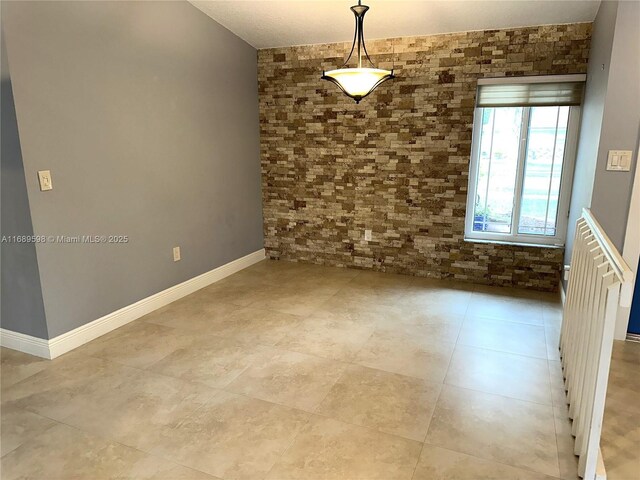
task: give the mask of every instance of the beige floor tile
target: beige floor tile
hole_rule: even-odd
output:
[[[246,271],[242,271],[202,289],[197,292],[200,296],[213,304],[230,304],[245,307],[260,298],[261,293],[272,288],[272,286],[265,279],[251,275],[247,275]]]
[[[263,293],[269,286],[251,284],[237,285],[222,285],[214,284],[204,289],[201,295],[205,296],[213,303],[232,305],[240,307],[246,307],[260,299]]]
[[[548,365],[546,360],[483,349],[458,345],[454,352],[446,378],[445,383],[451,385],[538,403],[552,405]]]
[[[571,432],[572,428],[572,421],[569,419],[567,405],[554,407],[554,418],[556,433],[556,438],[558,453],[560,476],[563,480],[578,480],[578,457],[574,455],[575,440]]]
[[[315,269],[323,267],[309,266],[310,270],[306,270],[283,280],[273,282],[272,287],[274,292],[284,294],[288,294],[292,292],[299,292],[305,294],[311,294],[314,292],[325,295],[331,295],[336,293],[351,281],[349,277],[343,277],[335,274],[327,273],[323,276],[322,272]]]
[[[200,383],[216,388],[221,388],[227,385],[236,378],[253,363],[263,358],[271,352],[270,348],[239,341],[238,339],[213,336],[206,336],[199,341],[193,343],[187,347],[179,349],[152,365],[147,369],[160,374]]]
[[[152,460],[142,452],[83,432],[63,424],[57,424],[35,438],[26,442],[1,459],[3,480],[23,478],[56,480],[71,479],[87,479],[144,478],[151,474],[157,473],[159,459]]]
[[[348,285],[337,292],[332,300],[346,305],[355,303],[358,304],[368,304],[372,306],[394,306],[400,304],[403,298],[406,294],[406,289],[402,288],[379,288],[368,286],[358,285],[354,279],[354,283]]]
[[[317,409],[316,413],[359,425],[423,442],[435,404],[442,385],[427,382],[419,379],[354,365],[349,367],[328,394]]]
[[[545,326],[560,327],[562,323],[562,317],[563,311],[562,304],[559,302],[552,304],[543,304],[543,317]]]
[[[290,408],[255,399],[226,392],[221,392],[207,405],[177,424],[165,427],[159,436],[157,445],[154,449],[154,453],[186,466],[229,480],[262,478],[285,451],[299,431],[307,422],[309,414]]]
[[[635,386],[640,382],[636,374],[640,360],[640,344],[615,341],[614,345],[601,440],[600,443],[608,478],[616,480],[635,480],[640,469],[640,454],[636,447],[640,442],[640,422],[637,407],[638,402],[633,398],[639,398],[640,390]],[[566,399],[562,386],[562,372],[560,362],[550,361],[551,380],[557,386],[554,398],[554,407],[561,477],[564,479],[577,480],[578,458],[573,454],[575,440],[571,434],[571,421],[568,417]]]
[[[638,447],[640,443],[640,407],[638,406],[640,397],[640,343],[625,341],[614,341],[613,352],[601,441],[601,447],[607,473],[607,478],[613,480],[625,480],[633,478],[640,470],[640,451]]]
[[[102,359],[91,358],[75,350],[74,350],[51,360],[46,360],[47,364],[46,371],[51,371],[58,375],[67,378],[76,378],[90,375],[98,373],[108,373],[111,369],[115,369],[125,371],[132,371],[132,369],[113,364]]]
[[[434,308],[429,305],[415,305],[404,303],[393,307],[377,307],[376,325],[382,330],[401,331],[410,334],[414,334],[431,339],[455,343],[465,316],[447,311],[442,307]]]
[[[174,301],[171,306],[182,309],[180,311],[193,311],[202,310],[210,313],[215,316],[221,311],[226,312],[240,306],[231,302],[225,302],[213,297],[211,290],[221,287],[226,284],[217,282],[202,289],[198,290],[187,296]],[[250,283],[258,292],[266,290],[267,285],[260,282]],[[238,287],[247,283],[245,282],[233,282],[230,277],[226,287],[231,290],[234,287]]]
[[[48,360],[6,348],[2,347],[0,350],[0,370],[1,374],[0,378],[1,384],[1,388],[5,388],[45,369],[49,364]]]
[[[321,278],[325,277],[329,277],[333,280],[349,280],[354,278],[360,274],[361,270],[349,268],[337,268],[332,266],[321,264],[304,264],[298,263],[299,266],[305,265],[304,274]]]
[[[382,321],[378,323],[378,331],[393,334],[400,334],[418,339],[428,343],[439,342],[452,343],[456,343],[463,321],[462,317],[449,317],[449,318],[437,316],[429,317],[415,317],[408,317],[409,321],[416,321],[420,318],[425,318],[424,323],[408,323],[408,321],[401,323]]]
[[[430,306],[417,306],[404,303],[394,307],[384,307],[387,309],[382,311],[385,315],[381,315],[378,321],[378,325],[424,325],[461,324],[464,319],[464,315],[454,313],[445,309],[443,305],[435,309]]]
[[[85,345],[78,349],[79,353],[106,359],[111,361],[138,368],[144,368],[152,364],[176,350],[193,342],[196,337],[183,334],[182,330],[155,324],[143,322],[135,322],[116,330]]]
[[[14,450],[26,441],[41,433],[56,424],[54,421],[31,412],[13,406],[5,405],[0,410],[0,457]]]
[[[320,312],[301,320],[297,326],[292,329],[276,345],[281,348],[347,362],[352,361],[355,356],[374,331],[374,322],[367,323],[361,319],[355,321],[346,316],[336,313]]]
[[[469,292],[473,293],[476,289],[477,285],[470,283],[461,282],[450,279],[440,279],[415,276],[413,279],[411,286],[412,289],[421,291],[428,290],[448,290],[462,292]]]
[[[394,332],[382,329],[375,331],[355,357],[354,362],[361,365],[386,371],[415,377],[438,383],[444,380],[449,363],[455,344],[446,342],[425,340],[425,338],[411,336],[399,331]]]
[[[403,299],[410,290],[413,278],[409,276],[386,274],[377,272],[361,271],[354,279],[336,293],[336,300],[348,304],[353,302],[360,303],[368,303],[371,305],[382,305],[395,306]]]
[[[557,326],[545,325],[544,329],[545,331],[545,336],[547,351],[547,359],[555,361],[560,361],[560,355],[559,346],[560,338],[561,326]]]
[[[403,302],[413,305],[423,310],[441,313],[446,313],[463,316],[466,312],[472,297],[472,287],[460,284],[456,285],[443,285],[443,281],[435,285],[421,284],[420,279],[416,279],[409,294],[403,298]]]
[[[416,280],[416,277],[405,275],[367,270],[358,270],[358,273],[349,284],[358,288],[372,288],[380,290],[386,289],[393,290],[403,290],[402,295],[413,285]]]
[[[608,408],[605,412],[602,435],[600,443],[608,480],[634,480],[640,477],[640,416],[632,412]]]
[[[56,420],[62,421],[86,404],[99,404],[107,393],[130,381],[139,370],[104,360],[77,354],[72,352],[59,359],[54,360],[49,368],[29,377],[22,381],[3,390],[2,395],[3,406],[10,405],[25,409]]]
[[[469,302],[468,311],[477,317],[490,318],[534,325],[544,325],[543,306],[540,301],[534,300],[474,292]]]
[[[228,303],[208,303],[200,297],[190,301],[183,299],[173,303],[142,318],[142,321],[174,328],[182,330],[186,330],[206,334],[212,334],[226,319],[231,314],[242,307]]]
[[[421,446],[419,442],[377,432],[331,419],[314,417],[295,439],[292,445],[265,478],[272,480],[345,480],[397,480],[410,479],[419,456]]]
[[[352,281],[360,272],[352,269],[343,269],[314,265],[309,265],[303,272],[284,280],[283,284],[290,288],[300,288],[304,290],[312,289],[326,292],[327,293],[337,293],[338,290],[351,283]]]
[[[613,360],[609,376],[607,403],[607,407],[616,411],[632,413],[640,417],[640,375],[637,374],[640,370],[640,362],[635,364],[627,362]]]
[[[547,351],[544,327],[540,326],[467,316],[463,324],[458,340],[458,344],[524,355],[546,359]]]
[[[226,387],[226,390],[260,399],[312,412],[327,394],[346,368],[346,364],[314,356],[293,352],[277,350],[270,357],[266,357],[260,362],[256,362]]]
[[[213,476],[204,473],[169,461],[162,458],[146,454],[143,454],[142,458],[129,466],[124,473],[116,476],[113,480],[213,480],[221,480]]]
[[[271,480],[318,478],[359,480],[409,478],[418,459],[420,434],[429,426],[427,439],[440,445],[425,445],[414,479],[462,478],[543,479],[545,474],[576,480],[577,461],[566,411],[560,363],[554,349],[561,317],[557,296],[526,290],[475,286],[372,272],[272,261],[260,263],[197,292],[51,362],[2,348],[0,352],[2,385],[1,431],[3,479],[21,477],[45,479],[94,478],[177,480],[215,478],[262,478],[269,472]],[[638,413],[640,345],[617,341],[614,347],[605,419],[601,445],[611,479],[626,480],[637,471]],[[544,391],[543,363],[547,363],[552,406]],[[227,387],[231,382],[247,395],[222,392],[208,386]],[[312,409],[319,404],[316,415],[260,399]],[[331,358],[354,360],[364,366],[340,364]],[[285,352],[272,346],[285,340],[292,342]],[[434,407],[433,419],[425,425],[425,419]],[[49,419],[79,426],[80,431]],[[444,391],[432,407],[437,390]]]
[[[463,453],[552,476],[559,476],[555,429],[552,407],[445,385],[438,400],[426,439],[427,443]]]
[[[367,326],[374,325],[381,321],[396,322],[400,323],[407,317],[410,311],[401,305],[396,305],[392,306],[359,301],[354,300],[350,300],[334,295],[320,306],[318,310],[314,312],[313,316],[333,316],[345,319],[351,322]]]
[[[385,305],[372,305],[368,303],[354,302],[340,304],[334,296],[327,304],[326,310],[341,315],[346,315],[355,321],[374,321],[378,327],[388,329],[402,328],[408,326],[425,326],[424,331],[431,330],[438,333],[445,333],[444,330],[448,330],[455,337],[464,319],[464,315],[452,313],[441,306],[434,308],[430,305],[414,305],[404,301],[393,306]]]
[[[469,310],[466,303],[446,303],[442,302],[438,303],[413,303],[407,300],[406,304],[407,308],[412,308],[418,314],[422,316],[457,317],[464,317]]]
[[[103,395],[99,402],[80,406],[73,415],[66,419],[65,423],[106,438],[113,439],[123,444],[148,452],[154,447],[159,434],[164,426],[177,423],[204,405],[219,392],[203,385],[190,383],[185,381],[148,372],[139,372],[130,381]]]
[[[478,295],[484,294],[495,297],[509,297],[515,299],[521,299],[534,300],[541,305],[556,305],[561,302],[561,298],[559,292],[544,292],[532,289],[507,287],[492,286],[476,284],[474,287],[474,292]]]
[[[315,267],[314,265],[291,261],[279,261],[267,259],[256,264],[233,275],[231,278],[246,278],[257,280],[268,284],[272,284],[276,282],[283,282],[292,281],[296,278],[307,273]]]
[[[276,311],[249,307],[239,307],[226,305],[221,305],[219,311],[208,316],[198,316],[181,322],[175,321],[170,323],[181,331],[199,335],[213,335],[221,337],[235,337],[247,341],[254,341],[265,344],[273,344],[280,340],[284,334],[288,332],[292,326],[299,322],[300,317]]]
[[[423,449],[412,480],[554,480],[554,477],[517,468],[457,452],[429,445],[425,445]]]
[[[338,288],[330,288],[326,290],[302,289],[293,285],[288,287],[280,286],[275,290],[267,292],[258,299],[250,304],[252,308],[271,310],[294,315],[306,316],[311,314],[318,310],[322,304],[332,297]]]
[[[259,309],[251,307],[245,307],[231,314],[225,323],[225,328],[217,330],[215,334],[223,336],[230,336],[245,342],[252,342],[264,345],[275,345],[302,322],[302,317],[281,312]]]
[[[629,369],[634,369],[640,362],[640,343],[628,341],[614,341],[612,356],[613,362],[612,367],[619,370]]]
[[[564,380],[562,368],[560,361],[549,360],[549,364],[551,388],[552,399],[554,407],[565,407],[567,404],[567,397],[564,385]]]
[[[218,478],[204,473],[184,466],[171,464],[170,468],[163,469],[148,476],[144,480],[214,480]],[[130,480],[136,480],[138,477],[132,475]]]

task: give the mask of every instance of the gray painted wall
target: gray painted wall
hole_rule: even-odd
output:
[[[611,66],[598,153],[591,209],[617,248],[622,252],[625,235],[634,176],[634,168],[637,161],[638,143],[640,139],[640,2],[619,2],[611,59]],[[633,150],[632,167],[631,172],[612,172],[606,170],[608,150]]]
[[[263,247],[260,181],[257,51],[187,2],[3,2],[3,25],[9,55],[34,232],[39,235],[129,235],[128,244],[38,244],[37,250],[49,339],[129,304]],[[51,169],[54,189],[48,192],[38,191],[36,170]],[[182,261],[173,263],[172,247],[178,245],[182,248]]]
[[[577,152],[565,252],[565,264],[570,265],[576,221],[581,217],[583,207],[590,207],[596,168],[596,157],[599,145],[610,66],[610,61],[618,6],[617,2],[602,2],[592,27],[592,34],[584,100],[582,108],[581,123]]]
[[[584,208],[589,206],[618,249],[622,251],[629,209],[640,127],[640,19],[640,2],[602,1],[593,28],[588,73],[572,195],[565,259],[565,265],[570,263],[576,222]],[[634,150],[631,172],[610,172],[606,170],[608,150],[614,149]]]
[[[18,130],[17,126],[11,81],[4,41],[4,34],[2,33],[0,60],[1,65],[0,72],[0,140],[0,228],[2,236],[32,236],[33,232]],[[47,330],[35,247],[34,243],[11,243],[3,242],[1,246],[0,327],[13,331],[41,338],[47,338]]]

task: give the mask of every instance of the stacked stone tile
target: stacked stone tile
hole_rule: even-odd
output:
[[[368,41],[369,54],[383,68],[394,68],[398,78],[386,83],[358,105],[331,84],[320,80],[321,72],[340,66],[351,44],[340,43],[260,50],[258,55],[265,246],[270,258],[367,269],[488,284],[531,288],[549,291],[557,290],[563,258],[563,249],[501,245],[464,241],[464,228],[476,84],[478,78],[487,77],[586,73],[592,24],[582,23]],[[373,229],[373,241],[364,241],[364,229]]]

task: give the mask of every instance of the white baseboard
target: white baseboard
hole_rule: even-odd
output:
[[[639,343],[640,343],[640,335],[631,333],[627,333],[626,336],[625,340],[628,341]]]
[[[47,340],[0,328],[0,345],[7,348],[43,358],[50,358],[49,341]]]
[[[261,249],[224,265],[134,303],[49,340],[45,340],[0,328],[0,345],[15,350],[45,358],[52,359],[57,357],[166,305],[220,280],[265,259],[265,250]]]

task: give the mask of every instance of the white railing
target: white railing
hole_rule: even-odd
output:
[[[579,456],[579,476],[588,480],[606,478],[599,448],[618,304],[623,307],[631,305],[634,275],[589,210],[584,209],[582,218],[578,219],[569,275],[568,287],[564,309],[560,343],[560,348],[569,408],[569,416],[573,419],[572,432],[575,437],[575,454]]]

